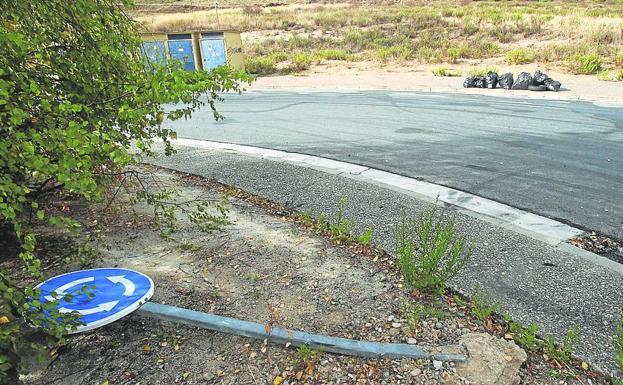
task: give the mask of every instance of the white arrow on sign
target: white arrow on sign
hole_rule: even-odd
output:
[[[61,298],[65,296],[67,290],[75,286],[89,282],[90,282],[94,281],[94,277],[88,277],[84,278],[78,279],[61,286],[55,290],[54,291],[53,293],[56,293],[56,298]],[[53,295],[49,295],[44,297],[46,300],[50,301],[50,302],[55,300],[54,296]]]
[[[105,311],[111,311],[120,301],[112,301],[110,302],[103,303],[94,308],[77,310],[65,308],[64,307],[57,309],[62,313],[77,312],[83,315],[88,315],[97,313]]]
[[[126,296],[131,296],[135,291],[135,286],[133,282],[127,279],[126,279],[124,275],[120,275],[122,276],[115,276],[107,277],[108,280],[114,283],[121,283],[124,285],[125,289],[123,295]]]

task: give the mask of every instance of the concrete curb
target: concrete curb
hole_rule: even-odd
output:
[[[552,219],[522,210],[485,198],[462,191],[400,175],[351,163],[310,155],[251,146],[194,139],[179,138],[173,141],[177,145],[209,150],[221,150],[275,161],[279,161],[353,179],[396,191],[432,203],[438,201],[461,212],[473,217],[530,237],[618,273],[623,275],[623,265],[568,244],[569,239],[583,235],[584,231]]]

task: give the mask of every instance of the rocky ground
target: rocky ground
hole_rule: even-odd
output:
[[[152,174],[151,183],[162,188],[176,187],[180,192],[175,202],[218,202],[224,193],[233,194],[226,205],[230,224],[209,232],[202,231],[184,215],[179,218],[177,231],[164,236],[151,227],[153,210],[145,205],[119,211],[106,227],[97,246],[101,255],[88,262],[93,267],[114,266],[134,269],[152,276],[156,286],[153,301],[298,330],[364,340],[417,344],[429,349],[444,345],[462,344],[471,357],[468,364],[441,363],[413,360],[367,359],[342,356],[309,349],[274,345],[259,341],[132,315],[105,327],[70,338],[67,345],[52,352],[49,361],[24,378],[25,384],[265,384],[595,384],[596,373],[566,365],[548,363],[541,355],[527,354],[515,345],[502,326],[490,318],[481,323],[470,314],[470,306],[459,297],[450,295],[431,297],[414,292],[405,285],[389,257],[381,250],[354,244],[339,244],[296,221],[284,207],[201,178],[154,168],[142,168]],[[80,268],[76,262],[66,263],[63,256],[67,249],[65,243],[45,243],[47,276]],[[85,223],[92,219],[90,210],[81,210]]]

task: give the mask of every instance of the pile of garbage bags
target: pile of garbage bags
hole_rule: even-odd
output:
[[[493,89],[499,86],[500,88],[518,90],[545,91],[551,91],[558,92],[562,84],[558,81],[554,80],[538,69],[533,75],[526,72],[521,72],[515,80],[512,73],[506,73],[500,76],[495,72],[489,72],[484,77],[478,76],[467,77],[463,84],[464,88],[484,88]]]

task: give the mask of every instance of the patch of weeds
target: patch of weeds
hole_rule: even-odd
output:
[[[311,54],[303,53],[295,53],[290,59],[290,64],[287,69],[292,72],[300,72],[306,70],[310,68],[314,60],[313,56]]]
[[[296,351],[297,361],[301,364],[315,363],[319,360],[322,355],[322,350],[311,348],[308,344],[303,344],[298,347]]]
[[[252,74],[261,75],[266,75],[276,73],[277,69],[275,60],[269,56],[270,57],[261,57],[255,58],[251,57],[246,59],[245,63],[245,67],[246,71]]]
[[[616,328],[616,331],[614,337],[615,356],[620,370],[623,374],[623,311],[620,320]]]
[[[338,208],[333,222],[329,224],[329,231],[332,237],[338,241],[346,241],[350,239],[352,235],[353,222],[349,220],[344,218],[344,212],[348,201],[346,197],[342,196],[338,204]]]
[[[523,48],[516,48],[506,53],[505,59],[508,64],[515,64],[513,65],[531,63],[534,59],[535,55],[527,49]]]
[[[295,212],[293,215],[295,220],[297,220],[308,226],[310,226],[314,225],[314,221],[311,210],[307,210],[303,212]]]
[[[354,222],[345,218],[344,214],[348,201],[347,196],[342,196],[339,201],[337,210],[332,221],[327,220],[325,215],[321,214],[318,219],[320,228],[321,230],[328,231],[333,239],[339,243],[342,242],[357,242],[364,245],[369,245],[372,239],[374,228],[370,227],[364,231],[361,235],[357,236],[353,233]]]
[[[390,47],[382,47],[377,50],[377,55],[380,60],[385,62],[392,58],[394,59],[407,60],[413,56],[413,48],[407,45],[403,44],[402,45],[398,45]]]
[[[451,316],[451,313],[442,309],[440,304],[435,303],[431,305],[418,303],[412,306],[411,307],[407,301],[403,301],[403,314],[412,333],[417,334],[419,320],[433,318],[440,320],[445,319]]]
[[[260,278],[260,275],[257,273],[250,273],[249,275],[248,273],[247,279],[252,282],[258,282]]]
[[[359,236],[357,238],[357,242],[363,245],[368,246],[370,245],[372,238],[374,230],[374,227],[369,227]]]
[[[331,49],[322,50],[315,53],[316,57],[320,59],[329,60],[352,61],[356,60],[355,56],[343,50]]]
[[[193,252],[198,250],[199,248],[199,246],[191,242],[185,241],[180,241],[177,246],[180,251],[188,251]]]
[[[437,67],[432,70],[432,72],[434,76],[447,77],[454,77],[461,76],[461,73],[455,72],[449,70],[444,67]]]
[[[455,304],[460,307],[464,307],[468,305],[467,304],[459,295],[455,294],[454,293],[452,297]]]
[[[200,231],[207,232],[220,229],[224,226],[231,224],[228,218],[228,210],[226,206],[228,202],[228,198],[226,195],[222,197],[221,201],[214,206],[216,213],[212,213],[209,206],[204,203],[197,203],[196,211],[188,213],[189,220],[198,227]]]
[[[474,68],[469,70],[469,75],[472,76],[484,77],[485,76],[490,72],[494,72],[498,73],[498,69],[494,67],[486,67],[482,68]]]
[[[581,74],[594,74],[598,72],[602,69],[602,59],[598,55],[594,54],[589,54],[585,55],[577,55],[573,64],[576,73]]]
[[[541,346],[541,340],[537,336],[539,329],[539,325],[533,322],[527,327],[520,323],[510,321],[509,326],[509,330],[513,336],[513,340],[520,346],[526,350],[533,352],[537,351]]]
[[[432,208],[425,211],[417,218],[410,218],[403,216],[395,231],[396,247],[398,259],[398,266],[407,283],[420,291],[432,293],[443,293],[449,280],[457,275],[473,254],[474,242],[469,242],[465,236],[456,234],[455,223],[455,217],[441,213],[437,205]]]
[[[473,303],[472,312],[475,317],[481,321],[483,321],[491,316],[495,312],[496,312],[499,306],[495,301],[491,293],[482,290],[477,288],[472,296],[472,305]]]
[[[573,352],[575,346],[579,340],[579,330],[575,327],[567,332],[561,344],[560,345],[556,345],[554,338],[550,335],[543,340],[543,353],[548,356],[548,358],[562,362],[569,361]]]

